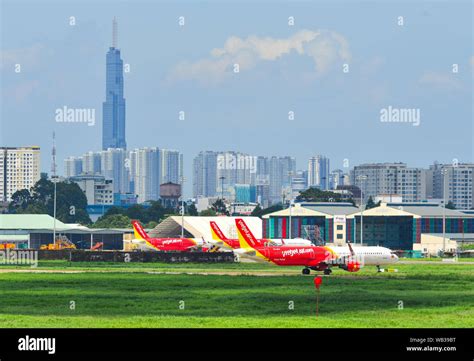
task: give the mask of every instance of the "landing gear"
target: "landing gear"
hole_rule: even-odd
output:
[[[304,275],[308,275],[310,274],[310,270],[309,268],[305,268],[302,270],[302,274]]]
[[[327,269],[324,269],[324,275],[330,275],[332,272],[333,271],[329,268],[325,268]]]

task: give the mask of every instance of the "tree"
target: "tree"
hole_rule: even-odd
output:
[[[210,208],[202,211],[201,211],[199,215],[202,216],[215,216],[217,215],[216,211]]]
[[[380,201],[376,203],[373,200],[372,196],[370,196],[368,200],[365,208],[368,209],[374,208],[380,206],[381,202],[382,201]]]
[[[144,223],[152,221],[159,222],[168,214],[173,212],[173,210],[163,207],[161,203],[158,201],[151,201],[150,206],[150,207],[145,210],[145,214],[147,219],[147,221],[143,221]]]
[[[114,215],[104,216],[99,218],[92,226],[94,228],[131,228],[131,219],[128,217],[124,215],[120,214],[112,214]]]
[[[317,188],[310,188],[301,192],[296,198],[297,201],[318,202],[340,202],[344,201],[339,193],[335,193],[330,191],[324,191]]]
[[[32,204],[33,200],[29,190],[27,189],[23,189],[17,191],[12,195],[10,204],[9,205],[9,211],[20,213],[30,205]]]
[[[261,217],[264,215],[278,211],[282,210],[283,209],[283,205],[279,203],[271,206],[264,209],[262,209],[259,205],[255,208],[251,214],[253,216]]]
[[[130,207],[131,208],[126,209],[125,214],[128,218],[134,220],[138,220],[142,223],[148,223],[150,220],[144,206],[137,204],[134,205]]]
[[[212,204],[211,209],[215,211],[217,215],[218,214],[225,215],[229,215],[229,213],[225,204],[223,200],[219,198]]]
[[[187,213],[191,216],[198,216],[198,212],[196,207],[194,203],[193,203],[187,207]]]
[[[446,205],[446,209],[448,209],[455,210],[456,208],[453,202],[452,201],[448,201],[448,203]]]
[[[251,216],[254,216],[261,217],[261,213],[263,210],[260,205],[261,204],[257,204],[257,205],[253,210],[251,213]]]
[[[115,206],[111,206],[105,213],[104,216],[106,216],[118,214],[126,215],[126,211],[124,208]]]
[[[42,178],[29,190],[25,189],[15,192],[9,205],[9,213],[22,213],[45,214],[54,215],[54,184],[46,178]],[[56,218],[65,223],[78,223],[86,225],[92,223],[87,212],[87,199],[84,193],[76,183],[64,182],[58,182],[56,185]]]
[[[158,224],[159,223],[155,221],[151,221],[147,223],[145,228],[151,229],[155,228]]]

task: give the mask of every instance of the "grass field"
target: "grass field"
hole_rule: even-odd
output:
[[[16,273],[9,270],[31,270],[25,266],[0,266],[0,324],[4,327],[358,327],[474,327],[474,264],[438,264],[430,262],[418,262],[397,265],[398,273],[376,273],[374,268],[366,268],[353,274],[338,270],[323,280],[320,297],[320,316],[315,318],[315,292],[312,276],[300,276],[301,268],[279,267],[262,264],[219,264],[75,263],[60,261],[41,262],[36,270],[50,273]],[[201,272],[228,272],[234,275],[205,275]],[[71,301],[75,302],[75,309],[70,309]],[[78,273],[57,273],[62,271]]]

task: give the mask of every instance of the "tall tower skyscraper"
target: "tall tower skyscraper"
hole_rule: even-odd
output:
[[[310,158],[308,164],[308,187],[317,187],[323,190],[329,190],[329,183],[330,179],[329,175],[330,169],[330,163],[329,159],[321,155],[317,155]]]
[[[125,100],[123,96],[123,62],[120,55],[120,51],[117,47],[117,22],[115,18],[113,20],[113,38],[112,45],[106,55],[106,99],[103,105],[103,110],[102,149],[106,150],[109,148],[121,148],[126,149],[125,130]]]

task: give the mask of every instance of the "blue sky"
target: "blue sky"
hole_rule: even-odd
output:
[[[119,30],[118,43],[124,63],[130,64],[130,72],[125,74],[125,95],[127,103],[127,141],[129,148],[149,146],[177,149],[184,153],[186,177],[190,186],[192,158],[201,150],[235,150],[257,155],[289,155],[297,157],[297,167],[303,169],[312,154],[324,154],[331,158],[331,168],[341,168],[346,157],[351,167],[362,162],[403,161],[412,166],[427,166],[435,161],[473,161],[473,2],[416,1],[328,2],[144,2],[126,1],[46,2],[2,1],[1,36],[1,145],[12,146],[34,144],[42,147],[42,170],[50,171],[51,133],[56,130],[59,170],[65,157],[101,148],[102,103],[105,97],[105,54],[111,43],[112,17],[117,16]],[[64,106],[75,108],[96,108],[96,126],[55,122],[55,110]],[[420,109],[421,125],[380,122],[380,110],[389,106]],[[238,75],[232,72],[235,62],[241,66]],[[185,111],[185,121],[178,120],[178,111]],[[290,15],[295,18],[295,26],[287,26]],[[459,73],[452,73],[452,64],[459,64]],[[288,111],[295,111],[295,120],[288,120]],[[69,26],[70,15],[76,18],[76,26]],[[185,16],[185,26],[178,25],[179,16]],[[14,73],[15,64],[21,64],[21,73]],[[403,16],[404,26],[398,26],[398,16]],[[343,73],[343,64],[349,64],[349,73]]]

